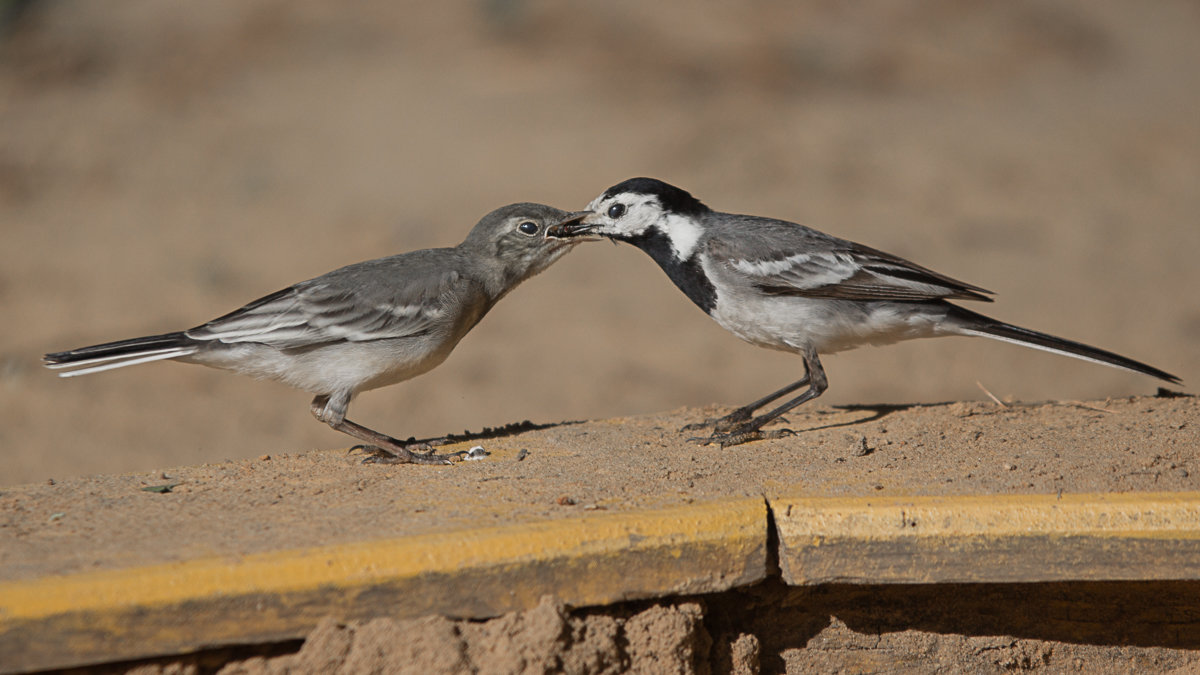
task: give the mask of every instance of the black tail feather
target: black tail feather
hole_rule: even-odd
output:
[[[1105,350],[1088,345],[998,321],[988,317],[954,305],[950,316],[960,321],[967,330],[976,334],[1104,364],[1154,377],[1175,384],[1181,384],[1182,380],[1174,375],[1139,361]]]
[[[73,363],[122,357],[131,357],[151,351],[178,348],[189,346],[193,342],[182,331],[158,335],[148,336],[100,344],[44,355],[43,360],[48,365]]]

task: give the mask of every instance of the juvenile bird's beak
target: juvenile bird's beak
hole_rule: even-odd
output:
[[[595,227],[595,223],[588,223],[584,221],[587,217],[592,215],[592,211],[582,211],[568,214],[565,218],[549,227],[546,232],[546,237],[561,238],[568,238],[586,234]]]

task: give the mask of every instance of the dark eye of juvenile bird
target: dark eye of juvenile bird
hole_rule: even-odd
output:
[[[527,235],[535,235],[539,230],[539,226],[535,223],[531,221],[526,221],[519,224],[518,227],[519,231]]]
[[[624,204],[617,203],[610,206],[607,212],[608,216],[615,219],[620,217],[625,214],[626,208]]]

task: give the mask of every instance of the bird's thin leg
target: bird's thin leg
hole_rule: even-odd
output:
[[[330,396],[321,395],[314,398],[311,407],[313,415],[333,429],[363,441],[368,444],[367,448],[381,451],[385,454],[376,454],[362,460],[366,463],[398,464],[403,463],[428,464],[451,464],[450,460],[464,453],[434,454],[431,449],[429,453],[415,453],[410,448],[430,448],[429,444],[406,443],[346,419],[345,414],[349,401],[349,394]]]
[[[711,428],[717,433],[727,432],[750,419],[755,411],[765,405],[808,384],[810,379],[807,373],[803,378],[751,403],[741,407],[722,417],[707,419],[702,422],[685,425],[679,431],[690,431]]]
[[[762,427],[802,404],[818,397],[827,390],[828,382],[815,350],[807,349],[804,354],[805,363],[808,374],[809,388],[798,396],[759,416],[749,420],[724,433],[714,433],[709,439],[696,439],[705,444],[718,443],[723,448],[755,440],[770,438],[777,438],[794,434],[791,430],[782,429],[771,432],[761,432]]]
[[[460,457],[465,453],[461,452],[442,454],[435,454],[431,451],[426,453],[417,453],[410,451],[412,447],[429,448],[429,444],[408,444],[344,418],[338,425],[330,424],[331,428],[364,441],[376,448],[386,451],[392,456],[373,455],[363,459],[364,463],[399,464],[404,463],[427,464],[451,464],[453,459]]]

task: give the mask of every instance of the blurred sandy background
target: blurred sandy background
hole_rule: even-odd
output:
[[[1194,382],[1200,375],[1200,5],[1187,1],[753,3],[485,1],[462,3],[245,1],[59,2],[6,3],[0,57],[0,485],[87,473],[127,471],[350,444],[309,416],[308,394],[193,366],[165,363],[59,381],[38,365],[42,352],[193,326],[274,290],[351,262],[417,248],[456,244],[482,214],[507,202],[532,200],[578,209],[611,183],[646,174],[678,184],[716,208],[792,219],[889,251],[998,292],[992,315],[1141,358]],[[800,376],[800,360],[744,345],[701,314],[636,249],[597,244],[582,247],[502,302],[439,369],[414,381],[363,395],[351,408],[351,418],[403,438],[514,422],[593,418],[713,403],[740,404]],[[982,399],[977,380],[998,396],[1029,400],[1097,398],[1154,392],[1156,381],[994,342],[956,339],[863,350],[825,359],[832,385],[821,404]]]

